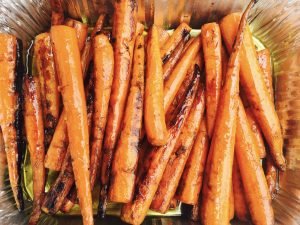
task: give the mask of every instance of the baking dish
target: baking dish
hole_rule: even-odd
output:
[[[300,97],[300,52],[300,1],[294,0],[260,0],[252,10],[249,20],[250,25],[254,35],[261,43],[271,51],[272,55],[275,85],[276,107],[280,118],[284,136],[285,152],[287,163],[287,171],[279,176],[278,186],[279,190],[276,198],[273,202],[277,224],[300,224]],[[139,19],[147,25],[154,23],[170,29],[174,28],[182,21],[189,23],[192,28],[199,29],[203,23],[216,21],[231,12],[240,11],[244,8],[248,1],[242,0],[237,1],[231,0],[222,1],[214,0],[203,1],[191,0],[139,0]],[[50,19],[50,7],[47,0],[18,0],[14,1],[0,0],[0,31],[14,34],[27,43],[26,49],[29,45],[31,39],[37,34],[48,28]],[[91,24],[95,22],[98,14],[104,12],[111,15],[113,11],[111,0],[65,0],[64,5],[65,9],[71,17],[80,19]],[[30,201],[23,213],[18,213],[14,206],[7,176],[1,177],[6,185],[0,192],[0,224],[26,224],[28,215],[30,211]],[[57,216],[53,217],[43,215],[39,224],[62,224],[68,222],[67,224],[81,224],[80,217]],[[185,224],[189,222],[179,217],[157,217],[147,219],[144,223],[172,223]],[[118,218],[109,218],[101,223],[121,223]],[[180,216],[180,208],[169,213],[169,216]]]

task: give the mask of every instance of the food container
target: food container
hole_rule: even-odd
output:
[[[272,54],[276,103],[276,108],[281,122],[284,138],[284,146],[287,163],[287,169],[285,173],[280,173],[278,183],[278,193],[273,203],[277,224],[292,225],[300,224],[300,0],[260,0],[252,10],[248,20],[254,36],[259,42],[270,50]],[[217,21],[229,13],[243,10],[247,4],[248,0],[209,0],[205,1],[191,0],[138,0],[139,11],[138,12],[139,20],[150,26],[153,22],[171,30],[183,21],[189,23],[192,28],[198,30],[205,22]],[[34,36],[49,28],[50,20],[50,6],[48,0],[0,0],[0,32],[11,33],[23,40],[26,49],[29,45]],[[0,225],[16,224],[21,225],[27,223],[29,214],[31,210],[31,203],[27,202],[24,212],[20,213],[16,210],[7,175],[0,165]],[[92,25],[102,11],[112,16],[113,9],[111,0],[64,0],[64,8],[70,17],[82,20]],[[165,216],[148,217],[144,223],[149,224],[190,224],[188,220],[180,216],[180,207]],[[42,215],[39,224],[81,224],[81,217],[61,215],[55,216]],[[109,217],[104,220],[96,219],[96,224],[122,224],[118,217]],[[233,225],[242,223],[233,220]],[[0,157],[0,163],[4,161]]]

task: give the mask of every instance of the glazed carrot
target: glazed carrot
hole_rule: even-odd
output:
[[[210,158],[208,170],[206,193],[203,197],[202,212],[202,225],[225,224],[229,224],[229,198],[232,186],[232,169],[234,153],[236,127],[237,121],[237,109],[239,86],[239,66],[240,51],[243,41],[244,32],[246,25],[248,14],[254,2],[252,0],[245,11],[241,20],[231,56],[229,60],[227,73],[225,79],[225,83],[222,89],[219,103],[223,107],[218,107],[216,124],[213,135],[209,152]]]
[[[82,74],[80,60],[80,52],[77,44],[76,33],[74,29],[66,26],[53,26],[50,31],[54,54],[55,61],[62,90],[63,103],[64,103],[67,121],[67,128],[69,140],[69,146],[76,185],[78,192],[79,201],[84,225],[93,224],[93,218],[89,168],[90,164],[89,153],[89,140],[86,104]],[[67,64],[63,62],[70,62]]]
[[[195,205],[198,203],[199,197],[201,191],[203,175],[204,170],[209,146],[206,125],[205,116],[201,122],[200,128],[196,137],[194,144],[187,162],[185,166],[184,171],[177,189],[175,197],[180,201],[187,204]]]
[[[51,21],[51,25],[59,25],[63,24],[64,18],[64,14],[62,4],[62,0],[50,0],[50,3],[52,12]]]
[[[276,197],[275,196],[277,192],[276,186],[277,178],[277,170],[275,166],[274,167],[274,162],[273,162],[271,157],[268,154],[264,162],[264,167],[265,175],[268,186],[269,191],[272,199]]]
[[[97,20],[93,30],[91,34],[91,38],[93,39],[102,29],[106,18],[106,15],[104,14],[100,14]]]
[[[236,139],[235,153],[239,168],[243,185],[245,192],[245,196],[247,204],[249,208],[250,213],[253,224],[257,225],[274,224],[274,216],[272,207],[271,203],[271,199],[266,180],[256,148],[258,147],[255,145],[254,138],[248,123],[247,122],[246,114],[243,106],[241,101],[239,99],[238,104],[238,117]]]
[[[155,25],[153,25],[148,34],[146,69],[145,99],[144,118],[144,123],[148,141],[153,145],[157,146],[161,146],[166,144],[168,134],[165,121],[164,104],[164,92],[162,70],[162,63],[159,57],[160,53],[159,46],[159,42],[157,29]]]
[[[2,130],[0,128],[0,190],[4,188],[5,186],[4,178],[5,174],[5,170],[7,166],[6,156],[5,151],[5,146],[3,138]]]
[[[143,105],[144,93],[144,71],[145,55],[143,31],[139,33],[136,39],[134,50],[132,75],[131,84],[123,120],[123,124],[119,140],[115,152],[111,175],[112,176],[109,194],[109,199],[114,202],[118,202],[127,203],[132,200],[134,190],[136,175],[136,171],[138,160],[138,146],[142,124]]]
[[[161,57],[164,64],[169,58],[176,47],[180,42],[183,39],[188,35],[191,29],[186,23],[181,23],[176,29],[173,33],[167,40],[163,46],[161,48]]]
[[[234,204],[234,213],[239,220],[243,221],[247,221],[250,219],[250,215],[249,211],[245,198],[245,193],[238,165],[236,158],[234,160],[233,167],[233,171],[232,180],[233,184]]]
[[[122,0],[114,2],[115,13],[114,14],[113,37],[115,41],[114,46],[114,76],[110,101],[109,106],[109,111],[105,133],[103,150],[101,171],[100,174],[101,186],[99,206],[99,215],[104,218],[107,201],[107,194],[109,182],[111,164],[114,150],[120,133],[121,123],[125,107],[126,99],[128,93],[130,78],[134,44],[135,43],[137,19],[137,4],[135,0]]]
[[[60,110],[60,94],[58,90],[58,82],[55,71],[54,62],[51,45],[50,37],[50,33],[43,33],[35,37],[34,53],[36,61],[36,65],[41,89],[41,93],[43,112],[43,116],[45,132],[45,147],[47,150],[49,146],[58,121]]]
[[[179,89],[182,83],[185,78],[187,72],[193,62],[193,60],[199,52],[201,45],[201,41],[200,37],[196,37],[184,53],[179,63],[177,63],[174,69],[167,80],[164,85],[164,108],[166,113],[171,103]]]
[[[77,38],[78,44],[80,51],[83,49],[86,41],[88,30],[88,25],[81,22],[73,19],[67,18],[65,21],[65,25],[71,27],[75,29]]]
[[[0,97],[1,127],[4,141],[7,160],[10,184],[13,192],[13,194],[18,210],[23,210],[24,205],[21,184],[21,180],[20,176],[22,152],[21,146],[22,130],[22,126],[20,122],[21,96],[20,94],[22,85],[18,84],[23,75],[23,71],[21,68],[22,61],[20,51],[22,48],[17,41],[16,37],[6,34],[0,34]]]
[[[166,30],[161,27],[157,27],[159,39],[160,41],[160,48],[162,48],[165,44],[166,42],[170,37],[169,33],[166,31],[168,30]]]
[[[268,49],[264,49],[257,52],[257,56],[259,64],[263,72],[263,77],[268,91],[271,97],[271,100],[274,101],[274,93],[273,86],[272,71],[271,58],[270,53]]]
[[[255,48],[249,26],[246,27],[244,42],[241,51],[241,85],[246,93],[251,108],[266,140],[270,147],[270,152],[277,167],[284,171],[285,167],[285,160],[283,154],[283,140],[279,120],[275,110],[274,104],[268,94],[267,88],[263,78],[263,73],[258,62]],[[236,14],[231,14],[223,18],[220,24],[223,39],[229,52],[231,48],[240,19],[240,14],[234,13]]]
[[[190,89],[184,102],[177,115],[172,122],[169,130],[170,134],[166,145],[159,147],[152,147],[148,154],[144,164],[142,175],[136,187],[137,189],[133,198],[132,202],[126,204],[122,207],[121,214],[121,218],[124,222],[132,224],[141,224],[143,221],[150,206],[152,200],[158,187],[169,158],[172,153],[181,131],[184,123],[187,117],[192,105],[196,92],[198,88],[199,78],[199,70],[197,70],[193,82],[190,86]]]
[[[150,207],[152,210],[164,213],[168,210],[171,201],[175,193],[177,188],[187,160],[189,156],[193,146],[196,137],[199,130],[200,124],[203,117],[205,105],[205,97],[204,86],[200,85],[197,93],[189,114],[183,127],[174,149],[170,157],[161,180],[159,186],[153,199]],[[199,197],[199,193],[196,197],[197,201]]]
[[[184,50],[186,44],[189,39],[189,35],[187,35],[176,47],[174,51],[167,62],[163,65],[163,79],[166,81],[169,76],[174,68],[177,62],[179,61],[182,54]]]
[[[201,31],[202,42],[204,55],[206,74],[206,111],[207,127],[208,135],[211,139],[212,136],[215,122],[219,99],[222,82],[222,53],[221,55],[222,43],[221,34],[219,26],[217,23],[209,23],[202,26]]]
[[[33,211],[29,220],[29,224],[37,224],[39,217],[41,213],[41,206],[44,195],[45,183],[45,176],[44,159],[45,155],[44,140],[44,130],[42,106],[42,101],[40,91],[40,87],[38,77],[34,77],[30,75],[26,75],[25,79],[24,88],[24,96],[25,102],[24,113],[25,131],[29,149],[33,175]]]
[[[258,153],[261,159],[262,158],[266,157],[266,152],[264,140],[262,135],[261,132],[260,128],[257,123],[252,112],[251,108],[246,108],[245,111],[246,111],[247,119],[248,122],[254,135],[256,141],[258,145]]]

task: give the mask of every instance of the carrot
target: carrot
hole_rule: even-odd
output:
[[[4,143],[2,130],[0,128],[0,179],[1,177],[0,182],[0,189],[3,189],[5,187],[5,183],[3,177],[4,179],[5,173],[5,172],[7,164],[5,150],[5,145]]]
[[[170,37],[169,33],[166,31],[168,30],[166,30],[161,27],[157,27],[159,39],[160,41],[160,48],[162,48],[166,42]]]
[[[45,132],[45,147],[47,150],[49,146],[58,121],[60,110],[60,94],[58,91],[58,82],[55,71],[54,62],[51,45],[50,37],[50,33],[43,33],[35,37],[34,53],[36,60],[36,65],[41,89],[41,93],[43,112],[43,116]]]
[[[277,182],[277,170],[275,166],[274,167],[274,162],[273,162],[271,157],[267,156],[263,164],[264,166],[265,175],[269,191],[272,199],[274,199],[277,192],[276,184]]]
[[[263,78],[263,73],[258,62],[255,48],[249,26],[246,27],[244,42],[241,51],[241,85],[246,93],[248,98],[247,99],[258,123],[266,140],[270,147],[270,152],[277,167],[283,171],[285,168],[285,160],[283,154],[283,140],[279,120],[275,110],[274,104],[268,94],[267,88]],[[234,13],[236,14],[231,14],[223,18],[220,24],[223,39],[229,52],[231,48],[235,36],[238,24],[240,20],[240,14]]]
[[[71,27],[75,29],[78,43],[78,45],[81,52],[83,48],[84,48],[87,36],[88,30],[88,25],[81,22],[73,19],[67,18],[64,24],[67,26]]]
[[[260,128],[257,123],[252,112],[251,108],[246,108],[245,111],[246,111],[247,119],[248,122],[254,135],[256,141],[258,145],[258,153],[260,157],[261,158],[262,158],[266,157],[266,153],[265,144],[261,132]]]
[[[191,29],[186,23],[181,23],[176,29],[173,33],[167,40],[161,48],[161,56],[163,63],[167,62],[172,53],[181,40],[185,38],[189,33]]]
[[[8,34],[0,34],[0,107],[1,117],[0,119],[4,142],[7,160],[10,184],[12,189],[16,205],[19,211],[23,210],[24,206],[21,184],[20,172],[21,168],[22,148],[21,144],[22,135],[21,98],[21,91],[22,85],[20,85],[23,74],[21,53],[20,51],[22,48],[21,43],[17,43],[16,37]]]
[[[105,133],[102,159],[102,163],[100,175],[101,185],[99,208],[98,214],[103,218],[105,215],[107,200],[107,194],[110,177],[110,171],[113,154],[120,133],[121,123],[123,116],[127,96],[129,88],[130,76],[134,45],[135,41],[137,20],[137,5],[135,0],[122,0],[113,2],[115,11],[114,16],[113,33],[113,37],[115,41],[114,46],[114,76],[110,101],[109,106],[109,111]]]
[[[234,204],[234,212],[237,218],[242,221],[247,221],[250,219],[250,215],[249,211],[245,198],[245,193],[239,169],[237,159],[236,161],[236,157],[234,160],[233,167],[233,171],[232,180],[233,184]]]
[[[189,35],[187,35],[176,47],[174,51],[167,62],[163,65],[163,79],[166,80],[167,80],[169,76],[174,68],[176,64],[180,59],[181,56],[184,51],[185,46],[187,43],[189,39]]]
[[[84,224],[93,224],[92,200],[91,195],[90,178],[89,165],[90,167],[89,150],[89,141],[86,104],[82,74],[80,60],[80,52],[77,44],[76,33],[74,29],[66,26],[53,26],[50,31],[53,44],[54,57],[62,91],[63,102],[65,107],[67,122],[67,128],[69,140],[69,146],[76,185],[78,192],[79,201]],[[65,62],[70,62],[67,64],[63,63]]]
[[[202,26],[201,33],[205,64],[206,74],[206,114],[208,135],[211,139],[214,127],[220,94],[221,87],[222,81],[222,53],[221,55],[222,43],[221,34],[219,26],[217,23],[209,23]]]
[[[154,24],[148,34],[146,69],[145,99],[144,118],[145,128],[148,140],[152,145],[159,146],[166,144],[168,134],[165,121],[164,104],[164,97],[163,99],[164,92],[163,88],[162,63],[159,57],[160,53],[159,48],[159,42],[157,29]]]
[[[136,39],[134,50],[133,64],[131,84],[126,106],[121,133],[115,152],[111,175],[112,178],[109,193],[109,199],[114,202],[128,203],[132,198],[134,190],[135,180],[136,176],[135,176],[138,160],[138,147],[140,132],[142,125],[143,104],[144,94],[144,66],[145,60],[143,31],[141,31]]]
[[[232,183],[231,187],[229,199],[229,221],[233,219],[234,217],[234,211],[235,207],[234,200],[233,185]]]
[[[247,16],[254,2],[251,1],[244,13],[239,26],[233,50],[229,60],[225,83],[221,91],[220,104],[223,107],[218,107],[216,124],[213,135],[209,152],[209,158],[208,175],[206,185],[206,192],[202,200],[202,224],[206,225],[207,224],[228,224],[230,219],[229,216],[229,198],[232,185],[232,169],[234,153],[235,138],[237,119],[237,109],[239,86],[239,65],[240,51],[243,41],[244,32],[246,25]]]
[[[41,206],[44,194],[46,175],[45,177],[44,159],[45,155],[44,140],[44,130],[42,106],[42,101],[40,91],[40,87],[38,78],[31,75],[26,75],[25,79],[24,88],[24,94],[25,104],[24,117],[26,136],[29,148],[31,162],[33,174],[33,211],[29,220],[29,224],[37,224],[39,217],[41,213]]]
[[[199,130],[200,124],[203,117],[205,105],[205,95],[204,88],[201,84],[198,90],[190,112],[183,127],[177,142],[168,162],[158,188],[150,206],[152,210],[164,213],[168,210],[169,205],[175,193],[177,188],[187,160],[189,156],[193,146],[196,137]],[[196,201],[199,199],[199,193],[196,197]]]
[[[221,60],[222,66],[222,87],[223,85],[224,84],[227,70],[228,62],[228,55],[224,46],[225,45],[222,45],[221,50],[221,56],[222,62]]]
[[[165,83],[164,88],[164,107],[166,113],[171,103],[179,89],[185,77],[188,70],[192,64],[194,59],[199,52],[201,45],[201,39],[198,37],[193,40],[193,41],[184,53],[179,63],[177,63],[174,69]]]
[[[62,0],[50,0],[50,3],[52,12],[51,21],[51,25],[59,25],[63,24],[64,18],[64,14],[62,4]]]
[[[179,184],[175,197],[180,201],[187,204],[195,205],[198,203],[199,197],[201,191],[203,175],[204,170],[207,156],[208,152],[208,139],[206,125],[205,116],[201,122],[200,128],[197,135],[191,152],[187,162],[185,166],[184,171]]]
[[[247,204],[248,205],[253,224],[258,225],[270,224],[274,224],[274,216],[272,207],[271,203],[271,199],[267,184],[256,148],[258,147],[255,145],[254,138],[248,123],[247,122],[246,114],[243,106],[240,100],[238,102],[238,117],[237,128],[235,153],[239,168],[245,192],[245,196]]]
[[[170,134],[166,145],[159,147],[154,147],[150,150],[144,163],[142,175],[136,188],[135,194],[131,203],[126,203],[122,208],[121,213],[121,218],[124,222],[132,224],[141,224],[143,221],[150,206],[152,200],[158,187],[164,171],[166,167],[168,160],[172,153],[179,136],[192,105],[198,87],[200,71],[198,69],[195,73],[195,77],[193,81],[190,86],[190,89],[184,102],[181,108],[179,108],[179,112],[172,122],[169,130]]]
[[[106,17],[106,15],[104,14],[100,14],[97,20],[93,30],[91,34],[91,38],[93,39],[102,29],[103,28]]]

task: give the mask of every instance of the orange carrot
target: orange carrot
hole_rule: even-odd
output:
[[[78,45],[81,52],[83,48],[84,48],[87,36],[88,31],[88,27],[87,24],[85,24],[79,21],[72,19],[69,18],[65,20],[65,25],[66,25],[75,29],[78,43]]]
[[[202,26],[202,30],[201,33],[205,64],[206,74],[206,114],[208,135],[211,139],[212,136],[215,122],[219,99],[222,82],[222,55],[221,51],[222,47],[222,42],[220,29],[218,23],[209,23]]]
[[[166,30],[161,27],[157,27],[158,31],[159,38],[160,42],[160,48],[162,48],[165,44],[166,42],[170,37],[169,33],[166,31],[168,30]]]
[[[52,10],[51,25],[59,25],[63,24],[64,18],[64,14],[62,4],[62,0],[50,0],[51,10]]]
[[[63,101],[65,108],[67,123],[67,128],[69,140],[69,146],[76,185],[78,192],[79,201],[84,225],[93,224],[93,218],[89,168],[90,164],[89,153],[89,139],[87,119],[87,114],[82,73],[80,61],[80,52],[77,43],[76,33],[74,29],[66,26],[53,26],[50,31],[53,44],[54,57],[62,91]],[[67,64],[63,63],[65,62],[70,62]]]
[[[24,117],[26,136],[29,148],[31,162],[33,174],[33,211],[29,220],[29,224],[33,225],[37,223],[41,213],[41,206],[44,194],[46,175],[45,177],[44,159],[45,155],[44,140],[44,130],[42,106],[42,102],[38,77],[34,77],[31,75],[26,75],[25,79],[24,90],[25,96],[24,94],[25,104]]]

